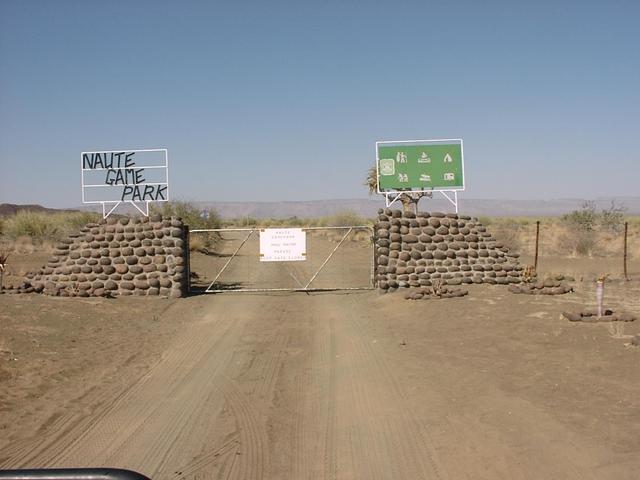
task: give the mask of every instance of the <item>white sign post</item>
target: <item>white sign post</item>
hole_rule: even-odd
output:
[[[104,218],[108,217],[121,203],[130,203],[144,215],[149,216],[149,202],[169,201],[168,161],[168,154],[167,149],[147,149],[145,150],[128,150],[81,152],[81,163],[82,202],[86,204],[102,204]],[[141,202],[145,206],[144,210],[136,204]],[[107,212],[107,204],[113,205]]]
[[[282,229],[262,229],[260,232],[260,261],[302,261],[306,260],[306,232],[299,228],[286,228]]]

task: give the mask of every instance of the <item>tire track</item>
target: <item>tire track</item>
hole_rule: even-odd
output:
[[[118,460],[114,453],[124,448],[129,453],[131,437],[146,427],[150,419],[157,417],[160,408],[165,406],[170,399],[175,398],[184,384],[183,372],[188,371],[189,378],[193,371],[189,367],[202,358],[209,347],[207,345],[208,338],[195,329],[180,344],[178,348],[173,348],[163,361],[159,364],[121,398],[95,419],[70,447],[62,451],[52,451],[51,463],[69,462],[74,463],[86,458],[99,459],[106,464]],[[164,421],[171,420],[170,429],[174,428],[175,417],[167,417]],[[227,334],[230,325],[228,321],[222,327]]]
[[[201,324],[190,330],[155,367],[88,419],[73,423],[73,417],[52,425],[45,440],[39,441],[36,449],[29,449],[27,454],[13,459],[10,463],[16,466],[29,466],[84,465],[89,458],[93,464],[133,466],[139,470],[141,463],[145,472],[155,471],[154,466],[160,464],[178,437],[185,434],[186,425],[197,423],[198,410],[194,405],[185,404],[187,387],[192,381],[196,386],[201,379],[195,377],[199,371],[201,377],[211,377],[205,368],[208,356],[223,342],[227,342],[234,322],[229,318]],[[139,442],[135,437],[150,431],[159,431],[162,435],[146,434],[146,438],[154,438],[150,443],[136,447]],[[212,388],[210,383],[203,382],[193,398],[207,398],[207,389]],[[215,343],[204,332],[213,329],[223,330]],[[220,356],[213,363],[221,367],[226,363]],[[131,458],[133,452],[137,452],[143,462]],[[175,406],[175,401],[187,407]],[[173,409],[174,414],[166,411]],[[70,428],[64,427],[72,423]]]
[[[336,349],[335,320],[332,316],[329,321],[328,342],[323,342],[322,357],[323,364],[328,364],[328,376],[325,390],[331,394],[328,400],[326,416],[326,425],[324,437],[324,478],[330,480],[335,480],[337,475],[336,450],[336,426],[337,422],[336,399]]]
[[[176,480],[194,478],[211,478],[211,472],[207,470],[213,465],[217,463],[222,463],[222,472],[224,472],[224,467],[227,462],[221,462],[221,460],[233,458],[233,462],[229,462],[233,465],[236,456],[240,449],[240,437],[237,435],[222,445],[205,454],[198,457],[192,462],[187,465],[183,468],[178,469],[173,475],[170,480]],[[203,473],[204,469],[208,472]],[[228,478],[227,474],[224,478]]]
[[[356,304],[355,297],[346,297],[350,306],[342,311],[347,312],[345,326],[351,330],[345,336],[346,346],[344,350],[351,353],[348,357],[352,376],[352,394],[357,406],[354,413],[368,419],[366,431],[366,451],[360,452],[360,457],[368,460],[371,478],[389,478],[390,472],[386,471],[388,464],[400,464],[396,459],[387,457],[388,452],[393,452],[394,457],[400,455],[406,457],[404,461],[405,469],[399,478],[420,478],[447,479],[448,476],[440,464],[434,447],[426,431],[416,425],[415,416],[408,406],[408,402],[405,395],[388,365],[373,348],[362,322],[362,316],[351,314],[367,310]],[[403,432],[400,437],[392,432]],[[369,455],[374,452],[374,459]]]
[[[318,309],[315,304],[319,303],[318,297],[305,297],[306,303],[312,302],[313,308],[307,308],[312,317],[307,320],[311,327],[311,332],[305,330],[303,337],[299,341],[310,346],[304,360],[297,365],[293,374],[284,371],[284,375],[293,375],[294,381],[291,405],[293,421],[291,427],[291,438],[289,443],[291,451],[290,468],[291,478],[321,479],[334,479],[336,474],[335,381],[335,348],[334,319],[325,317],[322,308]]]
[[[87,435],[100,423],[113,412],[117,410],[138,392],[144,390],[146,384],[152,376],[153,372],[161,366],[165,360],[170,360],[176,356],[184,356],[188,353],[179,349],[174,349],[168,357],[160,360],[148,371],[127,386],[115,396],[107,400],[103,399],[105,392],[97,387],[89,394],[96,399],[88,402],[96,408],[88,418],[85,414],[71,414],[60,421],[50,425],[44,433],[42,438],[32,441],[28,441],[21,445],[22,455],[11,458],[3,464],[4,468],[32,467],[36,466],[51,467],[57,462],[68,452],[85,441]],[[83,394],[77,401],[82,398],[86,401],[87,394]],[[106,447],[101,445],[98,450]]]
[[[18,448],[24,453],[17,457],[12,458],[2,466],[6,468],[14,468],[38,466],[49,466],[60,452],[66,450],[78,442],[83,433],[90,429],[103,418],[123,400],[129,396],[132,390],[145,380],[143,375],[137,382],[130,385],[110,402],[105,401],[101,402],[91,417],[78,414],[71,414],[61,418],[61,421],[51,425],[43,435],[43,438],[34,441],[28,440]]]
[[[255,415],[251,405],[244,394],[240,390],[234,381],[225,376],[219,376],[218,380],[224,396],[237,422],[240,439],[240,449],[237,453],[240,458],[236,462],[234,470],[230,472],[230,478],[236,478],[240,480],[258,480],[264,478],[267,467],[266,449],[267,445],[267,436],[263,426]]]
[[[207,453],[199,456],[183,468],[178,469],[171,478],[171,480],[187,479],[203,471],[227,455],[231,454],[235,457],[240,448],[240,442],[239,435],[234,435],[231,439]]]

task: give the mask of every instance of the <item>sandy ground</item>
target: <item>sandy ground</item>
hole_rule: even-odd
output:
[[[620,272],[610,260],[545,259],[540,269],[576,276],[576,293],[559,297],[514,295],[499,286],[472,286],[466,298],[409,302],[400,294],[379,295],[376,291],[194,295],[185,299],[63,299],[32,295],[0,295],[0,468],[37,467],[112,466],[138,470],[155,479],[636,479],[640,468],[640,348],[628,346],[628,335],[640,333],[640,322],[622,325],[569,323],[559,313],[593,305],[593,276],[603,271]],[[232,262],[220,281],[251,287],[293,285],[309,278],[336,242],[317,237],[309,250],[325,249],[306,264],[255,265],[246,254]],[[342,282],[349,286],[367,285],[370,250],[354,241],[318,281],[320,286]],[[640,263],[631,264],[632,282],[613,280],[607,286],[608,306],[640,314]],[[195,255],[191,262],[205,286],[229,257]],[[226,253],[235,250],[234,241],[226,242]]]

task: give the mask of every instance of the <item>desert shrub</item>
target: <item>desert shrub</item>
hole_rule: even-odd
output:
[[[100,214],[93,212],[75,212],[73,213],[65,214],[64,213],[67,225],[65,228],[72,231],[76,231],[90,223],[94,223],[99,222],[102,218]]]
[[[183,222],[192,230],[197,229],[215,229],[220,228],[222,223],[219,214],[213,209],[202,209],[187,201],[173,201],[169,202],[165,202],[151,206],[150,213],[154,213],[169,217],[173,216],[182,218]],[[216,232],[191,233],[189,245],[190,250],[206,253],[213,249],[221,236]]]
[[[619,233],[623,228],[625,219],[624,214],[626,208],[612,201],[608,208],[597,211],[594,201],[584,202],[581,209],[573,211],[561,217],[565,233],[559,236],[560,246],[578,256],[590,256],[594,254],[605,255],[610,242],[607,233]]]
[[[217,212],[213,209],[205,209],[199,208],[190,202],[184,201],[173,201],[169,202],[164,202],[157,204],[151,206],[150,213],[158,213],[164,216],[173,216],[182,218],[183,222],[192,229],[209,229],[220,228],[221,220]]]
[[[364,218],[360,216],[356,213],[351,211],[342,211],[330,216],[325,218],[324,225],[320,226],[338,226],[340,227],[345,226],[364,225],[368,223]]]
[[[31,243],[40,244],[44,242],[54,242],[63,238],[71,233],[75,232],[80,228],[88,223],[99,221],[101,217],[99,214],[91,212],[66,212],[52,213],[25,211],[20,211],[15,214],[4,218],[3,223],[2,234],[8,238],[15,241],[20,238],[29,238]]]
[[[301,227],[306,225],[305,220],[300,218],[296,216],[294,216],[283,220],[282,224],[284,225],[282,226],[297,227]]]
[[[574,242],[574,246],[575,254],[579,256],[588,256],[591,254],[596,243],[595,234],[588,232],[579,232],[575,235]]]
[[[610,207],[606,209],[602,209],[600,216],[600,223],[603,228],[612,232],[620,232],[623,228],[625,220],[624,213],[627,209],[621,205],[617,205],[612,199]]]
[[[570,227],[575,230],[588,232],[593,230],[598,221],[598,214],[597,214],[595,202],[591,201],[588,201],[583,203],[579,210],[575,210],[561,217],[564,222]]]
[[[33,239],[48,239],[52,238],[58,234],[60,223],[59,218],[54,218],[54,215],[27,211],[18,211],[15,215],[6,218],[5,223],[6,235],[12,239],[16,239],[22,237],[29,237]]]
[[[597,236],[595,231],[587,231],[574,228],[572,229],[564,229],[566,230],[557,237],[557,246],[560,252],[572,256],[590,256],[595,248],[597,241]]]
[[[200,252],[207,253],[211,242],[209,242],[207,238],[208,234],[204,233],[195,233],[190,235],[189,242],[189,247],[190,251],[196,251]]]
[[[561,217],[566,224],[574,229],[584,231],[592,231],[597,226],[612,232],[618,232],[622,229],[625,220],[624,213],[627,209],[621,205],[617,205],[615,201],[611,201],[610,207],[597,212],[595,202],[591,201],[587,201],[582,205],[581,209],[573,211]]]
[[[221,225],[225,227],[233,227],[242,228],[251,227],[255,227],[259,225],[263,226],[263,221],[251,216],[241,216],[239,217],[229,218],[221,221]]]

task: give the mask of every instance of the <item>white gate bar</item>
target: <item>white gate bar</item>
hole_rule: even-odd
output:
[[[305,286],[304,289],[308,289],[310,285],[314,280],[327,263],[337,250],[354,228],[352,226],[344,235],[341,240],[325,260],[309,281]]]
[[[242,246],[246,243],[256,229],[251,229],[249,233],[236,250],[233,254],[227,261],[223,267],[218,273],[207,289],[206,291],[209,292],[211,287],[215,284],[225,270],[238,253]]]

